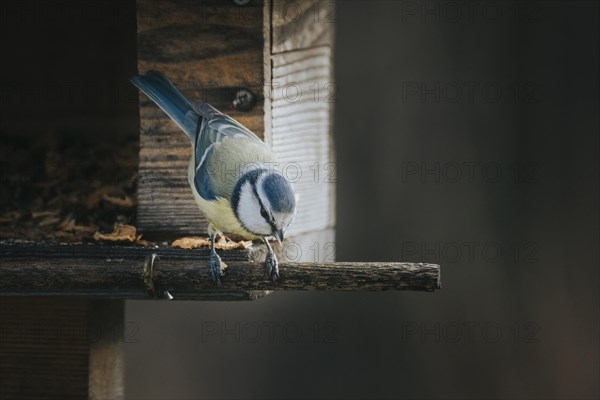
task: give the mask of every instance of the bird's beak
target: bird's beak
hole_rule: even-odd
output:
[[[277,240],[278,241],[281,246],[284,239],[284,231],[282,230],[277,230],[274,235]]]

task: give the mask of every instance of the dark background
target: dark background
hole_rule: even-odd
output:
[[[334,124],[337,158],[337,260],[428,261],[443,265],[443,290],[433,293],[278,293],[254,302],[127,302],[126,384],[129,398],[303,398],[307,397],[498,398],[597,398],[599,369],[598,212],[599,7],[597,2],[482,2],[466,8],[465,3],[390,1],[339,1],[336,23],[335,80],[338,88]],[[137,135],[137,94],[126,81],[135,70],[135,11],[132,2],[67,3],[5,3],[2,8],[1,118],[0,132],[36,139],[38,135],[73,130],[107,141],[113,135]]]

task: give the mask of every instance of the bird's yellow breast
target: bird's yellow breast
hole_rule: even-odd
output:
[[[219,197],[215,200],[204,200],[197,192],[194,183],[194,177],[195,171],[193,157],[188,166],[188,180],[195,200],[198,205],[200,210],[207,219],[209,223],[212,223],[217,229],[226,234],[238,236],[247,239],[258,239],[259,237],[247,231],[241,224],[237,218],[231,206],[230,200],[225,198]]]

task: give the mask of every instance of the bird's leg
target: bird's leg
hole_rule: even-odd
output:
[[[210,233],[210,240],[211,244],[210,251],[210,262],[209,271],[211,276],[213,280],[217,285],[221,285],[221,277],[223,274],[221,266],[222,262],[220,257],[216,252],[215,245],[215,241],[216,233],[210,229],[209,235]]]
[[[274,252],[266,237],[263,239],[266,245],[268,250],[267,255],[265,260],[266,270],[267,273],[271,279],[273,283],[279,278],[278,262]]]

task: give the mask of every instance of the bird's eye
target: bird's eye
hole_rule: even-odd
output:
[[[268,221],[269,219],[269,215],[263,206],[262,208],[261,206],[261,215],[264,219]]]

